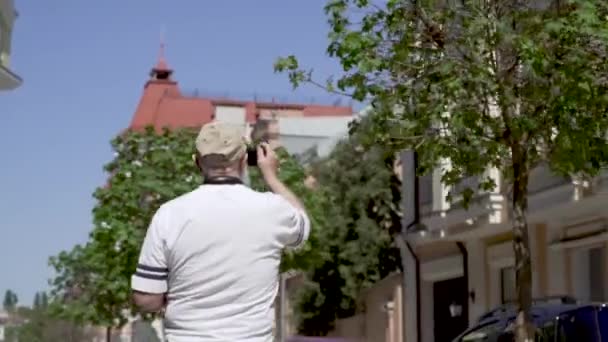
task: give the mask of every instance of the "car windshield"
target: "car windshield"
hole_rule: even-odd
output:
[[[493,322],[481,326],[464,334],[461,338],[454,342],[475,342],[480,341],[495,342],[510,341],[508,340],[503,340],[501,335],[503,335],[504,329],[502,322]]]

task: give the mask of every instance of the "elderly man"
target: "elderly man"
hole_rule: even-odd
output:
[[[274,312],[273,304],[278,291],[278,273],[282,249],[287,247],[298,248],[309,236],[310,224],[301,201],[277,178],[278,160],[273,150],[265,143],[257,147],[257,164],[271,193],[257,192],[241,183],[247,164],[247,150],[241,127],[215,122],[203,126],[196,140],[196,163],[204,178],[203,184],[195,190],[162,205],[155,214],[146,235],[136,271],[132,278],[133,300],[143,312],[155,312],[164,309],[165,336],[169,342],[221,341],[258,342],[269,342],[273,340],[272,331]]]

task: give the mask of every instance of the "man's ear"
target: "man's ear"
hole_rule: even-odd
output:
[[[240,164],[240,169],[241,173],[245,171],[243,170],[246,170],[248,166],[248,155],[246,152],[241,159]]]
[[[199,170],[199,171],[203,172],[202,164],[200,159],[200,155],[198,154],[194,154],[193,153],[192,158],[195,164]]]

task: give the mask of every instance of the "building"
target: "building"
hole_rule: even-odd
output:
[[[297,154],[301,154],[306,152],[314,147],[316,155],[322,155],[324,151],[322,148],[329,142],[333,141],[335,137],[339,136],[348,128],[348,124],[353,120],[353,116],[325,116],[312,119],[309,117],[284,117],[277,120],[278,143],[292,153]]]
[[[8,313],[2,310],[0,310],[0,342],[3,341],[5,341],[6,335],[6,328],[8,324],[9,318],[9,317]]]
[[[11,41],[14,21],[17,17],[17,13],[15,9],[13,0],[0,0],[0,91],[5,90],[12,90],[20,86],[22,82],[21,78],[10,69]]]
[[[413,339],[415,330],[425,341],[442,340],[443,333],[454,334],[446,329],[435,329],[447,325],[465,327],[485,312],[501,304],[516,300],[514,258],[507,187],[499,170],[489,169],[486,174],[495,180],[497,185],[493,191],[478,193],[477,199],[467,210],[457,205],[450,206],[444,199],[449,189],[440,183],[440,170],[420,179],[420,205],[422,210],[424,229],[410,236],[413,254],[409,257],[419,271],[405,274],[410,283],[418,287],[406,286],[406,316],[418,317],[419,323],[412,320],[405,330],[410,330]],[[608,178],[605,173],[590,182],[556,176],[547,166],[541,165],[533,170],[529,182],[528,219],[533,278],[533,298],[569,295],[583,301],[608,302],[608,217],[604,208],[608,199]],[[453,189],[456,194],[466,186],[475,188],[480,177],[470,177]],[[457,306],[460,314],[451,314],[450,306]]]
[[[282,145],[293,153],[303,152],[315,146],[346,128],[354,113],[350,106],[334,106],[314,104],[297,104],[221,98],[212,98],[186,94],[180,90],[178,82],[173,79],[173,71],[168,65],[164,57],[163,46],[157,64],[152,68],[149,79],[145,84],[143,93],[128,129],[141,129],[147,126],[153,126],[158,130],[180,128],[198,128],[204,124],[214,120],[238,124],[251,131],[256,124],[261,128],[264,137],[276,145]]]
[[[502,304],[516,300],[515,259],[512,244],[511,222],[508,209],[508,189],[499,170],[491,169],[486,173],[496,180],[497,187],[491,191],[476,194],[476,199],[467,210],[458,205],[450,205],[444,198],[450,189],[441,183],[439,170],[419,179],[419,203],[423,225],[408,235],[411,251],[407,259],[405,278],[399,274],[387,278],[362,295],[367,310],[355,317],[337,322],[335,335],[357,337],[357,341],[384,341],[388,342],[415,341],[429,342],[449,340],[475,322],[480,315]],[[582,301],[608,302],[608,213],[605,209],[608,198],[608,174],[604,173],[590,181],[580,181],[555,175],[547,166],[541,165],[533,170],[529,184],[529,208],[528,219],[533,278],[533,298],[545,298],[570,296]],[[464,180],[452,190],[457,193],[467,186],[474,188],[480,177],[472,177]],[[397,313],[391,315],[385,313],[388,307]]]

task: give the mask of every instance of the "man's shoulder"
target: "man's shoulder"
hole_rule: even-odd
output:
[[[180,209],[188,207],[192,205],[199,205],[204,197],[214,195],[212,192],[206,191],[210,189],[202,186],[168,201],[164,203],[160,206],[159,210],[168,211],[180,210]],[[246,186],[235,186],[229,190],[231,190],[238,194],[239,197],[244,197],[249,203],[256,204],[267,206],[281,201],[281,197],[271,192],[258,191]],[[208,199],[213,200],[213,197]]]
[[[198,191],[198,188],[191,191],[174,198],[165,202],[160,205],[159,211],[170,211],[170,210],[178,208],[189,202],[193,199],[193,195]]]
[[[257,191],[248,187],[249,190],[246,196],[250,196],[252,203],[262,206],[271,210],[275,210],[284,206],[289,203],[281,196],[269,191]]]

